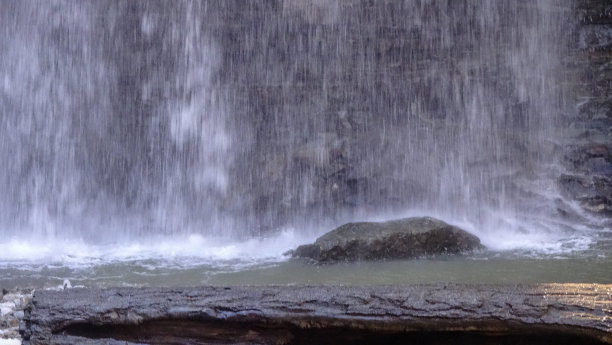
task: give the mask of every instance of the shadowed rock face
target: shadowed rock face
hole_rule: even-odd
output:
[[[321,263],[330,263],[340,261],[404,259],[435,255],[450,254],[459,254],[485,248],[480,243],[479,238],[461,229],[436,219],[428,217],[415,217],[379,223],[371,222],[348,223],[318,238],[315,243],[298,247],[292,254],[295,258],[309,258]]]
[[[577,201],[584,210],[603,217],[612,218],[612,144],[610,138],[610,128],[612,128],[612,94],[609,87],[612,82],[612,21],[612,2],[605,0],[582,0],[576,2],[579,24],[576,29],[575,47],[567,59],[566,74],[576,74],[574,82],[576,107],[572,117],[567,119],[565,147],[562,163],[567,170],[557,178],[561,194],[568,199]],[[581,220],[566,206],[559,210],[564,218]]]

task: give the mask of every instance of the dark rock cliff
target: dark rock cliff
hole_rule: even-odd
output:
[[[568,171],[559,177],[559,183],[564,195],[579,202],[582,207],[592,213],[609,218],[612,214],[612,5],[609,1],[593,0],[583,0],[578,2],[577,13],[580,19],[575,37],[575,49],[568,58],[568,73],[575,73],[577,82],[574,86],[575,94],[575,112],[568,120],[568,135],[566,151],[563,162]]]

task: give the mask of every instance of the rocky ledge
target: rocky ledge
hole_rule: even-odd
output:
[[[22,320],[24,316],[24,309],[29,305],[31,297],[31,290],[19,290],[9,291],[4,289],[0,289],[0,345],[16,344],[20,344],[19,327],[20,320]]]
[[[36,291],[21,328],[25,344],[307,344],[362,344],[375,343],[394,344],[409,343],[432,344],[612,344],[612,285],[585,284],[501,285],[470,285],[438,284],[430,285],[350,287],[344,286],[310,287],[282,286],[254,287],[210,287],[162,289],[154,288],[69,289],[63,291]]]
[[[481,244],[479,238],[461,229],[434,218],[428,217],[414,217],[378,223],[374,222],[368,222],[348,223],[337,228],[320,237],[312,244],[301,246],[291,253],[293,257],[311,259],[321,263],[331,263],[341,261],[404,259],[427,256],[465,253],[484,248]]]

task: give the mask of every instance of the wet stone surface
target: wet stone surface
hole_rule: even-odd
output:
[[[573,65],[579,69],[578,73],[579,77],[575,81],[576,99],[575,114],[571,117],[565,154],[562,160],[567,172],[559,176],[558,181],[561,192],[564,196],[579,202],[583,209],[591,213],[606,217],[612,217],[612,93],[610,92],[612,83],[612,5],[606,0],[582,0],[577,3],[577,11],[580,23],[577,28],[576,43],[573,55],[569,59]],[[567,71],[571,73],[572,68],[568,67]]]
[[[341,226],[320,237],[312,244],[299,246],[291,255],[295,258],[305,258],[313,260],[319,263],[331,263],[341,261],[379,260],[406,259],[430,256],[467,253],[484,248],[477,237],[461,229],[434,218],[428,217],[414,217],[378,223],[373,222],[349,223]]]
[[[612,344],[612,286],[597,284],[483,285],[434,284],[430,285],[372,286],[275,286],[259,287],[247,286],[158,289],[154,288],[69,289],[62,291],[36,291],[31,307],[26,312],[23,334],[26,344],[243,344],[359,344],[363,343],[482,344]]]
[[[12,291],[2,290],[0,293],[0,345],[8,344],[19,343],[21,339],[19,332],[20,324],[24,317],[24,311],[31,301],[32,293],[30,290],[25,290],[21,291],[17,290]]]

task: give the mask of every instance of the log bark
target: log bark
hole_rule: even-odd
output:
[[[157,288],[68,289],[63,291],[36,291],[21,328],[25,344],[282,344],[404,343],[409,341],[432,344],[548,343],[563,344],[612,344],[612,285],[589,284],[477,285],[437,284],[400,286],[328,286],[306,287],[298,286]]]

